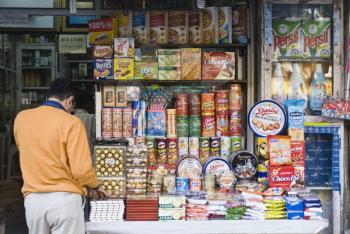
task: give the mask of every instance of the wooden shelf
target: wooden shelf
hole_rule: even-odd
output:
[[[136,44],[135,46],[136,48],[143,47],[149,47],[168,48],[244,48],[248,46],[248,44],[238,44],[234,43],[232,44]]]

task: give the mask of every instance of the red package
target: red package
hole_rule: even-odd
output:
[[[235,78],[235,52],[202,52],[202,79],[205,80],[228,80],[226,79],[234,80]]]
[[[272,136],[271,135],[267,136],[268,149],[270,157],[269,162],[270,160],[270,165],[275,166],[277,166],[288,165],[292,163],[291,156],[291,137],[289,136],[276,135]]]
[[[281,167],[274,166],[276,167],[272,166],[269,169],[269,186],[272,187],[276,187],[285,188],[287,189],[293,187],[303,187],[304,185],[304,167],[302,166],[295,167],[293,166],[279,166]]]
[[[291,157],[293,165],[297,165],[304,166],[305,152],[305,142],[303,141],[291,141]]]

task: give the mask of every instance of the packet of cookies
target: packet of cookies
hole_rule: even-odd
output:
[[[133,36],[135,39],[135,43],[138,44],[145,44],[149,42],[149,14],[148,12],[140,11],[139,12],[135,12],[133,13],[132,22],[132,30]]]
[[[203,43],[203,12],[199,11],[193,11],[189,13],[189,36],[188,40],[190,44],[199,44]]]
[[[219,28],[218,20],[219,16],[218,7],[209,7],[204,9],[203,14],[203,43],[210,44],[218,44],[219,40],[219,32],[218,34]]]
[[[267,137],[268,147],[270,159],[270,165],[273,166],[277,166],[288,165],[292,163],[291,156],[291,137],[289,136],[274,135],[274,136],[270,135],[268,136]]]
[[[188,41],[188,31],[189,15],[187,11],[172,11],[170,12],[169,13],[169,21],[168,38],[168,42],[172,44],[186,44]]]
[[[293,140],[304,140],[304,104],[305,100],[301,99],[299,100],[286,100],[285,103],[288,115],[288,134],[291,138]]]
[[[232,8],[230,7],[220,7],[219,10],[219,44],[227,44],[232,43]]]
[[[151,11],[149,16],[150,20],[150,43],[153,44],[166,44],[168,40],[167,41],[168,25],[168,12],[166,11]]]
[[[115,15],[115,16],[117,20],[118,30],[118,37],[124,38],[128,38],[132,37],[132,12],[130,11],[118,11]]]

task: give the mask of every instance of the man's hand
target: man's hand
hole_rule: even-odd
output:
[[[90,198],[99,199],[108,197],[108,195],[105,190],[99,187],[93,189],[89,189],[88,191],[88,195]]]

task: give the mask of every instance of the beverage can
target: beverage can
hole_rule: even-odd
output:
[[[167,109],[166,112],[166,123],[167,137],[175,137],[177,136],[176,129],[176,109]]]
[[[189,178],[181,177],[176,177],[176,190],[179,191],[188,191],[189,189]]]
[[[133,112],[131,108],[124,108],[123,111],[123,137],[132,137],[133,135],[132,118],[133,120]]]
[[[202,116],[210,116],[215,115],[215,106],[214,97],[214,93],[202,93],[201,96],[201,106]]]
[[[166,139],[164,138],[158,138],[157,140],[156,138],[157,152],[157,158],[158,164],[167,164],[168,161],[167,154]]]
[[[119,138],[123,136],[123,120],[122,122],[123,114],[122,109],[118,108],[114,108],[112,112],[113,124],[113,138]]]
[[[190,156],[194,156],[198,158],[199,158],[199,138],[197,137],[190,137],[189,140],[189,154]]]
[[[229,118],[229,135],[234,136],[241,136],[242,126],[242,111],[238,110],[233,110],[235,111],[231,111]]]
[[[189,104],[188,94],[177,94],[176,97],[176,115],[179,116],[188,116],[188,102]]]
[[[202,189],[202,178],[198,177],[200,178],[190,178],[190,190],[193,191],[201,191]]]
[[[113,118],[112,109],[110,108],[103,108],[101,113],[102,137],[103,139],[107,140],[112,138],[113,134]]]
[[[201,99],[199,94],[189,94],[189,115],[200,116],[201,114]]]
[[[225,114],[217,114],[216,117],[216,136],[229,136],[229,115]]]
[[[178,145],[179,157],[187,156],[189,153],[189,138],[187,137],[179,137],[178,140]]]
[[[201,116],[195,116],[191,115],[189,118],[189,136],[192,137],[200,137],[201,135]]]
[[[209,138],[207,137],[201,137],[200,139],[199,137],[199,142],[200,146],[199,151],[199,158],[202,164],[210,157],[210,149]]]
[[[241,137],[239,136],[232,136],[231,139],[230,147],[231,151],[231,153],[236,152],[241,150]]]
[[[147,137],[146,140],[147,147],[148,163],[150,166],[158,164],[157,163],[157,150],[156,139],[154,138]]]
[[[175,165],[177,161],[178,157],[178,139],[176,138],[167,138],[166,142],[167,144],[167,150],[168,164],[172,164]]]
[[[210,137],[209,141],[210,145],[210,156],[215,156],[219,157],[220,155],[220,143],[221,145],[220,137]]]
[[[215,126],[215,116],[213,115],[209,116],[202,116],[202,120],[201,118],[202,124],[201,123],[202,132],[202,136],[205,137],[214,137],[216,135]]]
[[[228,160],[230,156],[231,152],[231,138],[226,136],[222,136],[220,140],[221,141],[220,148],[220,153],[221,157],[225,159],[226,160]]]
[[[177,131],[177,135],[180,137],[188,137],[189,135],[189,117],[187,116],[177,116],[176,119]]]
[[[219,90],[215,92],[215,110],[217,114],[228,114],[229,106],[229,91],[227,90]]]
[[[242,98],[242,92],[241,85],[239,84],[231,84],[229,87],[229,110],[242,110],[242,106],[243,102]]]

